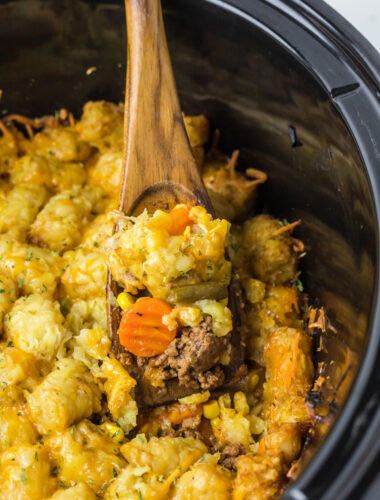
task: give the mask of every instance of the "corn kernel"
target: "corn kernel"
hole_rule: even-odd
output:
[[[255,371],[251,371],[248,375],[248,386],[250,390],[253,390],[255,388],[259,381],[259,376],[257,372]]]
[[[106,436],[110,437],[114,442],[119,443],[123,441],[124,439],[124,433],[122,429],[115,424],[111,422],[105,422],[99,426],[104,432]]]
[[[229,394],[227,393],[222,395],[218,398],[218,401],[220,408],[231,408],[231,398]]]
[[[264,406],[260,403],[256,404],[256,405],[252,407],[251,412],[252,414],[257,416],[262,410],[262,406]]]
[[[221,418],[217,417],[210,420],[210,422],[212,427],[218,427],[220,424],[220,419]]]
[[[204,417],[211,420],[219,416],[220,411],[218,402],[216,400],[212,400],[203,406],[203,413]]]
[[[233,398],[234,400],[234,407],[236,411],[240,413],[244,416],[249,414],[249,407],[245,394],[240,391],[235,393]]]
[[[179,399],[179,402],[183,404],[189,405],[194,404],[198,404],[206,402],[210,397],[210,393],[208,390],[202,393],[196,393]]]
[[[186,236],[188,236],[189,235],[191,231],[191,227],[190,226],[186,226],[186,227],[183,234]]]
[[[251,415],[246,416],[250,424],[250,430],[253,435],[258,435],[265,431],[265,421],[255,415]]]
[[[134,302],[130,294],[129,294],[125,292],[121,292],[117,297],[117,302],[120,307],[124,310],[128,307],[132,305]]]

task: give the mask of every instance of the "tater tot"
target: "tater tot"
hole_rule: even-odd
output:
[[[58,361],[56,367],[27,398],[28,409],[33,422],[40,433],[45,434],[55,431],[63,430],[75,422],[90,416],[94,412],[100,411],[100,399],[101,393],[92,376],[85,365],[81,361],[70,359],[63,359]]]
[[[42,211],[41,211],[32,225],[30,232],[33,242],[50,249],[59,252],[73,248],[80,242],[84,225],[91,219],[91,211],[101,195],[101,190],[88,188],[81,189],[77,185],[73,189],[64,191],[51,198]]]
[[[264,349],[264,357],[266,364],[266,381],[264,385],[264,414],[270,422],[279,423],[303,423],[308,424],[310,420],[306,405],[305,398],[311,387],[314,370],[311,359],[312,339],[302,330],[283,327],[277,329],[269,336]]]
[[[1,495],[2,499],[18,499],[39,500],[50,496],[56,488],[56,484],[55,479],[49,474],[51,473],[48,453],[46,448],[40,445],[30,445],[25,444],[11,447],[2,453],[0,457],[0,473]]]
[[[13,188],[7,195],[5,200],[0,201],[0,233],[6,233],[11,237],[23,242],[25,239],[30,226],[33,222],[41,208],[48,199],[48,193],[45,187],[35,184],[20,184]]]

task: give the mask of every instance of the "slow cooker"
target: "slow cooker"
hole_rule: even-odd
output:
[[[283,499],[380,499],[380,355],[379,258],[380,171],[380,55],[352,26],[321,0],[163,0],[163,6],[169,45],[182,106],[188,114],[205,113],[222,131],[221,144],[226,153],[239,146],[242,167],[252,166],[267,171],[269,180],[261,194],[258,210],[268,210],[275,216],[293,220],[302,218],[300,234],[308,251],[303,263],[302,279],[311,302],[324,307],[333,328],[321,339],[316,339],[316,374],[328,381],[324,389],[310,394],[310,404],[325,408],[322,414],[316,412],[316,430],[306,441],[300,463],[284,494]],[[125,75],[125,25],[123,0],[2,0],[0,4],[0,24],[2,112],[37,116],[65,107],[79,114],[84,101],[98,99],[123,101]]]

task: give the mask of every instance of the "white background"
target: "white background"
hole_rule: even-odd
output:
[[[380,51],[380,0],[325,0],[326,2],[341,14],[353,25]]]

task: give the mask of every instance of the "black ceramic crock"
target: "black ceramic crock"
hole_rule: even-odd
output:
[[[181,102],[186,113],[205,113],[222,132],[222,147],[227,153],[238,147],[241,151],[241,167],[252,166],[267,171],[269,180],[261,193],[260,208],[290,220],[301,218],[303,223],[298,235],[303,239],[308,249],[301,278],[313,302],[323,304],[336,330],[324,339],[326,350],[317,361],[334,388],[329,395],[329,419],[332,428],[325,436],[306,444],[303,454],[298,479],[289,484],[283,499],[379,499],[380,421],[379,401],[380,389],[380,309],[378,305],[379,271],[380,153],[380,56],[367,41],[339,15],[320,0],[163,0],[168,37]],[[82,104],[89,99],[123,100],[125,65],[124,3],[120,0],[1,0],[0,5],[0,87],[3,91],[1,113],[16,112],[33,116],[48,113],[65,106],[79,115]]]

